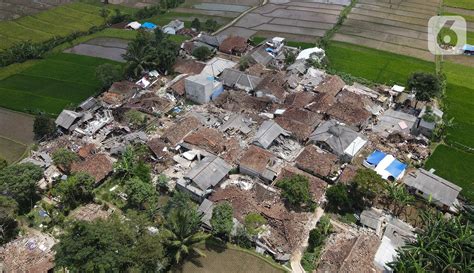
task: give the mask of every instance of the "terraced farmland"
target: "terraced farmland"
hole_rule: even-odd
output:
[[[0,107],[25,112],[40,110],[52,114],[57,114],[66,106],[70,104],[76,104],[97,92],[100,87],[100,83],[95,76],[95,70],[97,66],[106,62],[115,63],[115,62],[99,58],[61,53],[40,61],[20,72],[12,75],[0,81]]]
[[[231,27],[223,31],[224,34],[231,34],[249,37],[254,35],[267,37],[277,35],[283,36],[291,40],[309,42],[315,42],[317,37],[321,37],[330,29],[335,25],[341,12],[350,2],[349,0],[331,1],[314,1],[310,2],[298,1],[290,1],[270,0],[268,4],[255,9],[244,16]]]
[[[56,36],[64,36],[76,31],[85,31],[89,29],[93,26],[99,25],[103,23],[103,19],[99,14],[100,7],[81,3],[72,3],[50,9],[50,10],[24,17],[15,20],[0,22],[0,38],[2,41],[0,44],[0,49],[4,49],[10,47],[16,42],[30,40],[36,42],[44,41]]]
[[[423,59],[429,61],[434,61],[434,56],[428,51],[427,44],[427,27],[429,19],[437,14],[437,10],[440,4],[440,0],[359,0],[357,4],[353,9],[338,32],[333,38],[333,40],[355,44],[400,54]]]
[[[35,14],[55,7],[55,6],[72,2],[72,0],[38,0],[34,1],[28,0],[2,0],[0,3],[0,20],[10,20],[18,18],[23,16]]]

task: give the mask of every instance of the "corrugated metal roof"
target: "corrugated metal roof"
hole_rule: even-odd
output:
[[[414,173],[407,175],[404,180],[405,184],[420,191],[436,200],[445,205],[450,206],[454,203],[458,195],[462,188],[432,173],[423,169],[419,169]]]
[[[340,155],[344,155],[345,151],[358,137],[363,139],[358,133],[348,127],[341,124],[334,120],[330,120],[323,123],[310,135],[309,139],[313,142],[323,142],[327,144],[332,150],[334,154]]]
[[[261,78],[250,75],[234,69],[227,68],[223,72],[220,78],[221,78],[223,82],[226,86],[239,88],[248,91],[254,90],[256,87],[262,80]]]
[[[83,116],[83,114],[82,113],[78,113],[70,110],[63,110],[60,114],[55,121],[56,125],[61,127],[67,130],[73,125],[75,121]]]
[[[218,184],[228,173],[231,169],[231,166],[227,164],[224,160],[216,156],[209,155],[195,165],[185,176],[194,182],[198,187],[204,191]]]
[[[257,132],[253,142],[257,145],[266,149],[271,146],[271,145],[275,139],[281,135],[288,136],[289,136],[289,133],[272,120],[265,120]]]

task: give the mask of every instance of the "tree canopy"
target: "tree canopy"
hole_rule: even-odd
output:
[[[68,173],[70,172],[70,170],[72,163],[78,160],[79,160],[79,158],[77,154],[66,148],[59,148],[52,153],[52,158],[55,165],[59,167],[64,171]]]
[[[15,237],[18,232],[18,225],[15,219],[18,213],[18,203],[10,197],[0,195],[0,246],[6,243]]]
[[[208,47],[204,46],[200,46],[200,47],[195,48],[192,53],[192,55],[198,59],[198,60],[203,61],[207,60],[210,56],[211,56],[212,52]]]
[[[95,74],[97,79],[101,82],[104,89],[110,87],[114,82],[119,81],[123,78],[123,73],[122,68],[120,65],[116,65],[108,63],[106,63],[99,65],[96,69]]]
[[[339,183],[335,185],[328,188],[326,192],[326,199],[329,201],[327,206],[329,210],[336,212],[346,212],[352,210],[352,200],[349,195],[349,187],[344,184]]]
[[[33,130],[35,137],[35,139],[42,139],[42,138],[51,136],[55,131],[55,125],[53,120],[49,118],[46,114],[42,113],[40,113],[35,116],[35,118],[33,126]]]
[[[261,226],[262,228],[262,225],[266,224],[266,219],[259,213],[252,212],[252,213],[247,214],[244,221],[245,222],[244,224],[247,231],[251,236],[255,236],[262,231]]]
[[[355,191],[353,195],[356,194],[360,197],[370,202],[380,195],[384,193],[385,189],[386,181],[372,169],[362,168],[363,169],[358,169],[356,175],[351,183],[355,184]]]
[[[226,202],[223,202],[216,205],[213,209],[212,216],[210,221],[212,228],[212,233],[219,236],[223,236],[228,239],[232,231],[233,225],[233,209],[230,203]]]
[[[0,191],[3,195],[8,196],[15,200],[19,204],[20,214],[29,211],[38,198],[37,192],[37,183],[43,176],[43,172],[42,168],[30,163],[26,163],[24,164],[16,164],[6,167],[0,171]]]
[[[80,172],[73,175],[69,176],[67,180],[61,182],[53,189],[53,193],[60,196],[62,204],[66,210],[71,210],[79,206],[79,205],[87,203],[93,200],[93,192],[95,181],[93,177],[85,173]]]
[[[141,210],[149,208],[157,203],[158,194],[157,194],[156,187],[149,182],[143,182],[139,177],[135,177],[130,179],[125,183],[126,189],[125,191],[127,195],[127,201],[130,207],[132,207]]]
[[[440,96],[442,91],[442,85],[440,79],[434,74],[421,72],[417,72],[412,74],[408,80],[408,88],[415,91],[415,96],[417,100],[422,101],[430,101],[432,98]]]
[[[291,205],[300,206],[304,204],[308,204],[311,202],[311,198],[309,190],[309,183],[307,178],[301,175],[296,175],[289,178],[283,179],[277,182],[277,186],[282,189],[282,195]]]

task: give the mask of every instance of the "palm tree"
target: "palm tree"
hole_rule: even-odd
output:
[[[174,262],[178,264],[182,262],[184,258],[191,254],[196,254],[200,256],[205,256],[205,254],[197,247],[204,242],[204,241],[211,236],[199,230],[199,227],[202,216],[197,211],[194,207],[190,207],[186,208],[181,206],[171,211],[168,216],[165,226],[165,229],[163,233],[165,238],[165,244],[174,258]]]
[[[152,67],[157,67],[158,65],[155,58],[154,59],[153,49],[148,46],[147,44],[143,44],[140,40],[137,39],[129,43],[126,54],[123,54],[123,58],[127,61],[127,67],[126,69],[129,74],[134,77],[139,77],[142,73],[144,71]]]
[[[394,206],[394,213],[397,217],[398,216],[403,212],[404,207],[408,205],[413,203],[415,199],[413,195],[410,194],[407,190],[403,184],[397,183],[393,182],[395,183],[388,183],[386,189],[388,199],[389,199]]]

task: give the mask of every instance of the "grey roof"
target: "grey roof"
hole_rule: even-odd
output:
[[[86,111],[92,109],[94,107],[98,104],[98,100],[97,99],[93,97],[89,97],[88,99],[81,103],[78,107],[83,110]]]
[[[238,114],[235,114],[218,129],[223,132],[224,132],[230,129],[235,129],[240,131],[244,134],[246,134],[250,133],[251,129],[248,125],[249,125],[250,121],[249,123],[246,118],[242,115]]]
[[[414,230],[415,229],[406,223],[396,218],[392,218],[387,224],[386,228],[385,229],[384,236],[388,237],[391,241],[392,245],[396,248],[400,247],[405,245],[407,241],[411,240],[415,238]]]
[[[383,214],[375,210],[371,209],[367,210],[363,210],[360,216],[360,221],[362,225],[366,226],[375,230],[377,230],[380,226],[383,220]]]
[[[289,66],[288,65],[287,71],[292,72],[290,73],[303,74],[305,73],[307,69],[306,60],[300,60],[302,59],[295,61],[294,63]]]
[[[206,190],[218,184],[228,173],[231,169],[231,166],[222,159],[216,156],[209,155],[197,163],[185,176],[191,180],[202,190]]]
[[[176,29],[176,30],[181,27],[181,29],[184,25],[184,22],[181,21],[176,19],[177,20],[174,20],[170,21],[167,25],[163,26],[163,29],[169,27]]]
[[[358,137],[364,139],[366,139],[360,135],[356,132],[348,127],[341,124],[334,120],[328,120],[316,128],[310,136],[309,140],[314,143],[318,142],[322,142],[326,144],[331,148],[332,152],[339,156],[344,154],[347,147]]]
[[[405,177],[404,182],[407,186],[414,188],[424,193],[425,195],[430,196],[435,200],[443,204],[448,206],[452,206],[462,188],[432,173],[423,169],[418,169],[415,173],[411,173]]]
[[[251,53],[250,56],[255,62],[263,65],[266,66],[272,61],[273,58],[274,57],[267,52],[266,52],[264,47],[262,46],[261,46]]]
[[[399,132],[410,133],[411,130],[417,119],[417,117],[403,112],[394,110],[393,109],[389,109],[384,112],[379,121],[377,125],[374,126],[373,130],[376,132],[392,132],[397,131]],[[398,123],[403,122],[408,126],[403,130]]]
[[[84,115],[82,113],[78,113],[70,110],[63,110],[57,118],[55,122],[57,126],[59,126],[67,130],[73,125],[75,121],[76,121]]]
[[[289,133],[272,120],[267,120],[262,123],[255,136],[253,143],[254,143],[259,146],[266,149],[271,146],[271,145],[275,139],[281,135],[288,136],[289,136]]]
[[[216,35],[216,36],[205,34],[201,34],[195,39],[198,41],[205,43],[214,47],[219,47],[220,45],[227,37],[226,35]]]
[[[203,200],[198,209],[198,211],[202,213],[203,215],[201,222],[202,222],[209,227],[211,227],[210,219],[211,219],[214,206],[214,203],[206,198],[206,199]]]
[[[249,75],[238,70],[228,68],[226,69],[225,69],[220,77],[224,84],[225,85],[230,87],[234,87],[248,91],[254,90],[255,88],[262,80],[261,78],[255,76]]]

